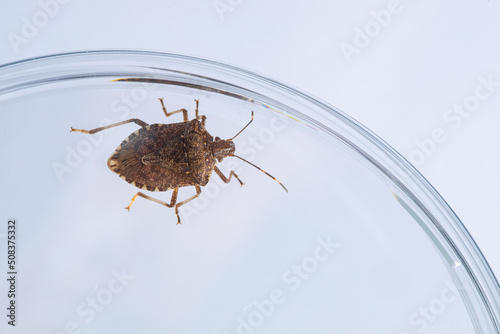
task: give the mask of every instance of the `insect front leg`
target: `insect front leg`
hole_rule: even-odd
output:
[[[200,117],[198,109],[199,103],[199,99],[195,99],[196,105],[195,109],[195,113],[196,119],[200,120],[202,125],[205,126],[206,118],[206,116],[205,115],[201,115]]]
[[[159,98],[160,102],[162,106],[162,108],[167,118],[168,117],[177,113],[182,112],[183,114],[183,121],[186,122],[188,121],[188,111],[185,109],[180,109],[169,113],[166,109],[163,102],[163,98]]]
[[[242,187],[244,184],[239,178],[235,172],[233,171],[230,172],[229,177],[230,178],[226,178],[226,176],[219,170],[217,166],[216,167],[215,165],[214,170],[217,174],[225,183],[229,183],[233,175],[239,182]]]
[[[72,127],[71,128],[70,132],[80,132],[88,134],[93,134],[110,128],[122,125],[133,122],[142,127],[149,125],[143,121],[139,119],[130,119],[128,120],[116,123],[101,127],[90,130],[78,129],[76,129]]]

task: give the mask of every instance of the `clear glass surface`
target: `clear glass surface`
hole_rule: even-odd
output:
[[[171,333],[498,333],[498,284],[476,245],[456,216],[434,189],[401,157],[375,135],[338,110],[299,91],[262,76],[224,64],[179,55],[128,51],[96,51],[51,56],[0,66],[0,168],[4,189],[0,194],[0,260],[7,276],[7,219],[17,219],[17,327],[9,326],[5,316],[0,325],[3,333]],[[193,119],[196,98],[210,134],[225,139],[233,137],[255,114],[253,123],[234,139],[237,154],[269,172],[288,188],[288,194],[275,181],[243,161],[228,157],[217,165],[227,177],[233,169],[245,184],[242,188],[234,178],[227,185],[214,173],[198,198],[179,208],[182,225],[176,225],[175,211],[142,198],[136,199],[129,212],[124,209],[138,190],[107,169],[106,161],[119,144],[138,127],[134,122],[91,135],[69,131],[70,127],[88,129],[137,117],[148,124],[182,122],[182,113],[166,118],[157,99],[163,97],[168,111],[186,108]],[[1,305],[9,304],[7,280],[0,282]],[[195,194],[193,186],[179,189],[179,202]],[[172,192],[144,192],[168,203]]]

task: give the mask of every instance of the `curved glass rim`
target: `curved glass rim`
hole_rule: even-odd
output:
[[[138,60],[149,62],[156,60],[160,62],[171,61],[188,66],[201,65],[212,69],[225,71],[244,79],[245,83],[254,83],[271,87],[279,92],[325,112],[347,130],[343,134],[335,133],[345,144],[360,154],[380,171],[392,182],[428,217],[465,269],[481,300],[496,332],[500,334],[500,307],[499,303],[500,287],[495,276],[479,248],[461,221],[447,203],[426,179],[409,162],[382,139],[358,122],[340,110],[319,99],[278,81],[246,69],[212,60],[179,54],[137,50],[92,50],[46,55],[0,65],[0,96],[52,81],[60,81],[61,77],[51,76],[52,70],[61,68],[62,65],[73,64],[67,76],[61,79],[76,79],[101,77],[131,77],[133,81],[141,81],[140,72],[144,67],[137,66],[135,71],[125,72],[116,66],[124,63],[129,65]],[[181,73],[196,78],[205,78],[199,74],[168,69],[168,71]],[[159,83],[176,83],[172,81],[142,77],[142,81],[151,81]],[[409,208],[405,202],[395,195],[400,204],[412,215],[413,210]],[[241,98],[245,95],[229,94],[234,97]],[[195,88],[203,90],[203,86],[191,85]],[[326,126],[322,130],[331,132]],[[232,86],[247,90],[242,86]],[[35,65],[38,71],[32,71]]]

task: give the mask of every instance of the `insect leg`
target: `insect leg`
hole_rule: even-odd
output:
[[[188,111],[185,109],[180,109],[169,113],[166,109],[163,102],[163,98],[159,98],[160,102],[162,106],[162,108],[166,116],[167,117],[168,117],[177,113],[182,112],[183,114],[183,121],[186,122],[188,121]]]
[[[70,132],[80,132],[88,134],[92,134],[114,127],[122,125],[133,122],[142,127],[147,126],[148,124],[139,119],[130,119],[128,120],[108,125],[90,130],[76,129],[72,127],[71,128]]]
[[[175,213],[177,217],[178,221],[177,225],[178,224],[181,224],[180,217],[179,218],[178,208],[183,205],[199,196],[201,193],[201,187],[199,186],[195,186],[196,190],[197,193],[191,197],[175,205]]]
[[[195,99],[196,105],[195,109],[195,113],[196,119],[200,120],[202,125],[205,126],[206,117],[205,115],[201,115],[201,117],[198,113],[199,99]]]
[[[138,197],[142,197],[149,200],[153,201],[157,203],[168,207],[171,208],[176,204],[177,198],[178,188],[174,188],[172,195],[170,204],[144,194],[145,193],[140,192],[136,193],[133,197],[130,203],[125,209],[130,210],[130,208],[133,203],[137,198]]]
[[[229,177],[230,178],[226,178],[226,176],[219,170],[217,166],[216,167],[215,165],[214,170],[217,174],[225,183],[229,183],[233,175],[240,183],[242,187],[244,184],[239,178],[235,172],[233,171],[230,172]]]

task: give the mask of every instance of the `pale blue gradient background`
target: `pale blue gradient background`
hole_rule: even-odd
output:
[[[415,142],[428,138],[434,129],[441,128],[447,137],[417,168],[441,194],[461,219],[477,243],[496,274],[500,273],[500,245],[498,241],[500,217],[498,210],[500,183],[498,145],[500,141],[500,86],[455,130],[442,119],[445,111],[474,93],[480,77],[492,76],[500,83],[500,3],[496,1],[399,1],[400,10],[370,43],[348,62],[341,50],[341,43],[353,44],[356,28],[362,29],[374,19],[370,12],[386,10],[390,1],[358,1],[351,3],[336,1],[234,1],[233,11],[224,12],[222,21],[214,8],[213,1],[71,1],[60,5],[56,14],[25,44],[14,50],[8,38],[10,33],[21,34],[24,16],[29,20],[42,9],[37,1],[14,2],[2,0],[0,16],[0,64],[46,54],[88,49],[130,48],[183,53],[212,59],[251,69],[299,88],[336,106],[375,132],[408,159],[417,147]]]

